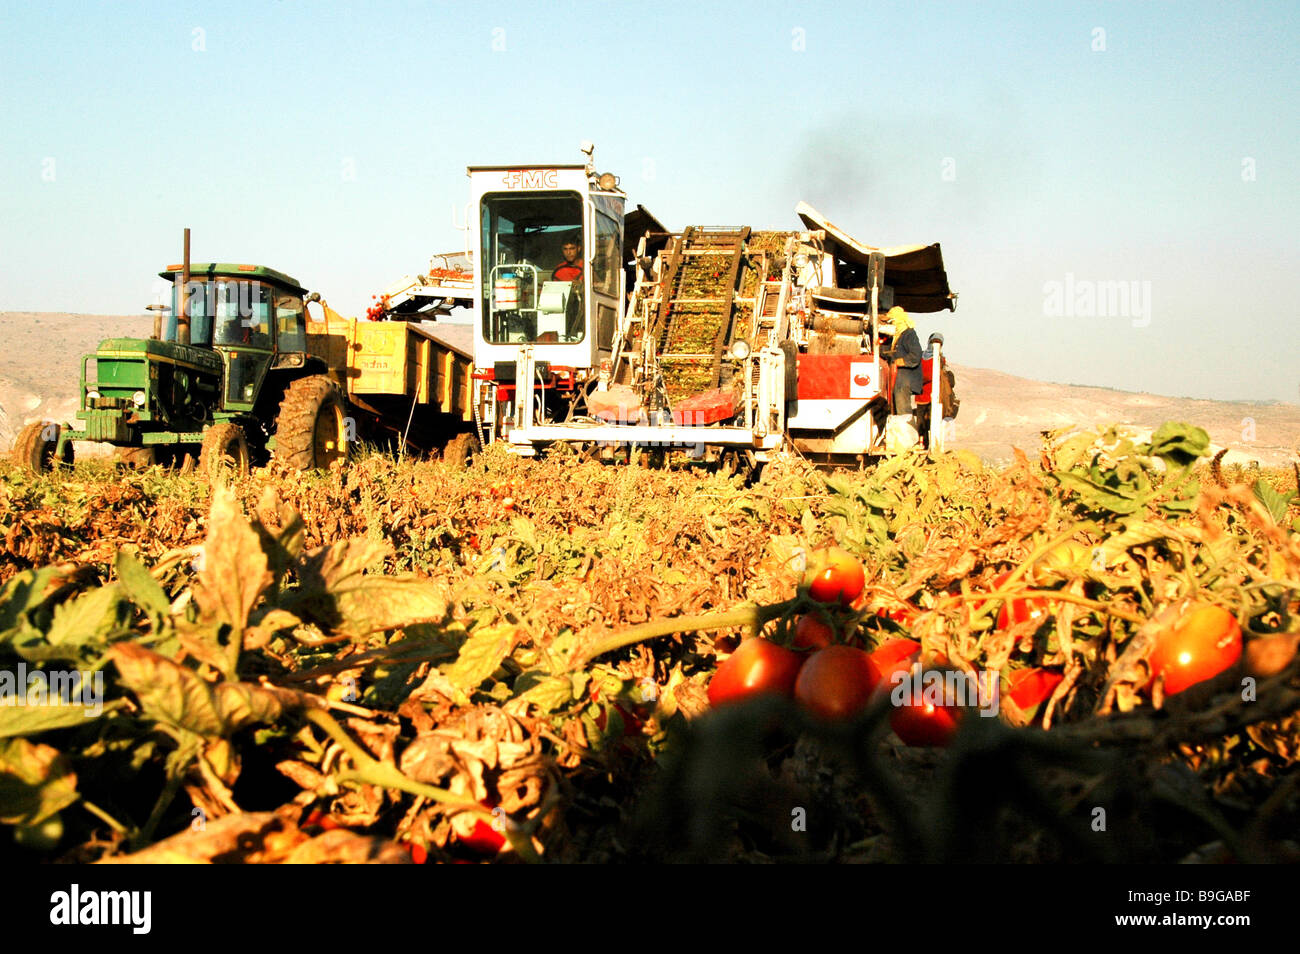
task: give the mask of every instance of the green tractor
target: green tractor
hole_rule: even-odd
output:
[[[27,425],[19,434],[12,453],[17,463],[42,471],[57,461],[71,463],[73,440],[116,444],[118,460],[133,466],[160,464],[212,472],[226,467],[242,473],[275,457],[305,471],[346,457],[352,422],[347,416],[344,394],[323,359],[308,352],[305,319],[305,290],[292,277],[261,265],[187,264],[159,273],[172,282],[170,307],[155,305],[154,335],[148,339],[108,338],[82,361],[80,429],[63,428],[50,422]]]

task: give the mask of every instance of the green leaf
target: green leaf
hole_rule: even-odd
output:
[[[1092,509],[1103,510],[1122,515],[1131,514],[1144,506],[1146,499],[1134,497],[1132,488],[1112,488],[1099,484],[1076,473],[1058,471],[1050,475],[1059,482],[1064,489],[1072,491],[1077,494],[1083,503]],[[1127,495],[1122,490],[1128,490]]]
[[[1202,428],[1178,422],[1165,422],[1152,435],[1149,454],[1164,460],[1170,466],[1185,467],[1199,458],[1207,455],[1210,447],[1209,434]]]
[[[290,506],[281,501],[274,488],[268,486],[263,491],[252,526],[259,537],[270,568],[276,581],[282,580],[286,572],[301,556],[305,543],[306,529],[301,516]],[[272,529],[276,523],[281,529]]]
[[[446,586],[411,574],[393,576],[365,575],[362,571],[383,559],[391,550],[388,544],[362,539],[341,542],[306,554],[297,570],[302,589],[281,599],[281,607],[330,630],[352,636],[443,619],[446,615],[448,603]]]
[[[1296,496],[1296,492],[1281,493],[1262,480],[1258,479],[1254,482],[1252,489],[1254,495],[1268,512],[1274,523],[1280,525],[1284,520],[1292,499]]]
[[[522,674],[516,684],[517,699],[536,706],[544,713],[548,713],[567,705],[574,697],[574,686],[572,680],[566,676],[539,675],[532,672]],[[519,691],[521,684],[528,686],[523,692]]]
[[[115,568],[119,582],[126,596],[149,615],[156,632],[168,624],[170,616],[170,602],[161,586],[141,563],[130,552],[120,550],[115,560]]]
[[[193,592],[203,622],[228,623],[235,635],[224,649],[229,662],[223,671],[232,676],[242,642],[242,634],[253,608],[273,580],[259,536],[238,509],[233,492],[224,486],[214,488],[207,535],[203,548],[198,577]]]
[[[52,623],[46,634],[46,642],[52,646],[83,646],[89,643],[101,642],[111,636],[129,631],[129,616],[123,612],[125,601],[119,584],[111,583],[96,588],[55,607]]]
[[[226,681],[218,684],[212,690],[212,695],[218,715],[222,723],[222,734],[227,736],[249,724],[256,723],[270,724],[278,720],[283,711],[280,695],[272,690],[248,683]]]
[[[465,691],[471,690],[479,685],[497,669],[512,650],[519,628],[509,623],[494,626],[477,628],[462,646],[456,661],[442,668],[443,673],[454,686]]]
[[[117,666],[122,683],[136,695],[140,702],[144,715],[165,725],[207,737],[220,736],[223,726],[223,720],[215,705],[209,685],[191,670],[133,643],[123,642],[110,647],[109,654]]]
[[[46,567],[35,570],[28,570],[16,575],[0,587],[0,644],[8,642],[14,635],[32,630],[27,614],[45,602],[50,586],[67,573],[54,567]]]
[[[209,739],[225,737],[252,723],[271,723],[277,720],[286,708],[299,708],[307,703],[303,694],[290,690],[225,680],[212,686],[189,669],[135,644],[123,642],[110,647],[110,655],[117,666],[122,683],[134,692],[140,702],[144,715],[181,732]]]
[[[29,827],[37,825],[77,800],[76,777],[64,756],[51,746],[29,742],[23,738],[0,739],[0,823]]]
[[[123,700],[118,699],[104,705],[101,698],[99,707],[74,704],[53,704],[14,706],[0,706],[0,738],[19,736],[31,736],[47,731],[86,724],[126,704]]]

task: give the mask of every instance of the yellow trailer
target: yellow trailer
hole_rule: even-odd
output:
[[[374,321],[343,317],[320,301],[320,314],[310,307],[307,325],[308,352],[321,358],[329,367],[329,374],[343,390],[349,404],[372,431],[426,451],[444,446],[444,456],[465,458],[479,443],[474,433],[472,327],[448,322]]]

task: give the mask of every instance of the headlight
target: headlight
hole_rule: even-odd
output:
[[[86,396],[88,401],[96,401],[100,399],[101,395],[97,390],[88,390]]]
[[[730,351],[732,357],[738,360],[743,360],[749,356],[751,350],[748,342],[741,340],[737,340],[732,345]]]
[[[134,403],[137,407],[143,407],[146,401],[146,395],[144,391],[138,390],[133,394],[132,399]]]

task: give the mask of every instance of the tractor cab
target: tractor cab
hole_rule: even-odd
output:
[[[267,370],[302,362],[306,349],[304,290],[292,277],[263,266],[212,263],[191,265],[188,285],[184,284],[182,266],[171,266],[159,276],[173,280],[171,304],[162,327],[161,340],[183,346],[215,350],[224,364],[224,388],[220,406],[227,411],[252,410]]]
[[[522,346],[531,346],[536,361],[584,372],[599,367],[600,361],[610,357],[626,284],[623,258],[624,196],[612,174],[596,175],[591,164],[542,166],[470,166],[471,194],[470,241],[479,251],[473,258],[480,313],[475,316],[475,364],[482,369],[515,362]]]

